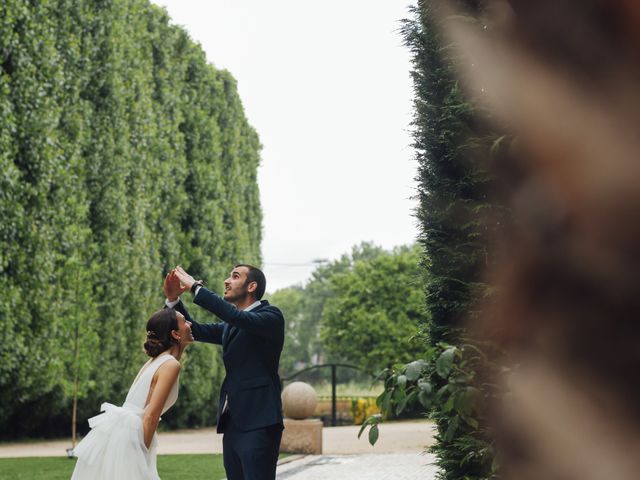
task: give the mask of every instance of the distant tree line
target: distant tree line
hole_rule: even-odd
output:
[[[162,305],[162,277],[177,262],[215,289],[236,261],[259,263],[262,217],[256,178],[260,146],[256,133],[246,121],[233,76],[209,65],[201,48],[180,28],[172,25],[166,12],[144,0],[4,0],[0,10],[0,437],[68,434],[74,396],[78,399],[78,423],[96,413],[101,401],[122,402],[133,377],[146,358],[141,348],[146,318]],[[211,424],[215,418],[221,363],[217,348],[196,344],[187,352],[179,403],[163,421],[164,425],[187,426]]]
[[[281,362],[281,370],[285,376],[313,364],[333,362],[346,362],[373,374],[395,363],[409,361],[422,351],[422,343],[417,334],[427,323],[428,315],[423,302],[422,279],[418,266],[421,259],[418,245],[398,247],[388,251],[369,243],[362,243],[336,260],[317,267],[306,284],[281,289],[271,294],[271,301],[282,309],[287,321],[286,340]]]

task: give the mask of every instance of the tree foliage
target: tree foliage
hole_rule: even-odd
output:
[[[472,339],[464,324],[480,315],[480,301],[490,295],[490,288],[482,281],[486,268],[494,261],[488,240],[500,226],[499,218],[505,214],[495,194],[496,186],[490,171],[491,154],[499,136],[491,128],[485,116],[463,92],[456,74],[463,59],[451,44],[443,29],[443,4],[420,0],[412,11],[414,18],[404,21],[402,32],[413,57],[414,105],[415,112],[413,126],[414,146],[419,166],[418,179],[419,206],[416,213],[421,227],[420,243],[424,247],[425,297],[431,320],[425,331],[427,342],[423,353],[415,361],[386,370],[383,374],[385,391],[378,400],[384,411],[399,411],[416,402],[437,422],[437,442],[431,449],[436,455],[440,478],[448,480],[493,479],[497,474],[491,435],[483,408],[484,400],[497,394],[485,379],[495,367],[493,346]],[[484,2],[475,0],[449,2],[467,22],[480,22]],[[382,417],[371,417],[365,424],[375,429]]]
[[[307,307],[304,288],[300,284],[278,290],[269,296],[269,300],[281,310],[286,320],[285,343],[280,360],[280,368],[286,374],[291,373],[301,365],[307,365],[311,363],[311,357],[316,350],[312,344],[315,334],[313,326],[309,321],[310,316]]]
[[[374,372],[398,362],[407,362],[420,352],[420,343],[416,338],[420,325],[425,323],[427,316],[423,305],[422,282],[417,268],[420,257],[418,247],[401,247],[389,252],[382,252],[370,259],[355,261],[347,271],[331,276],[329,283],[333,295],[326,302],[321,319],[321,336],[324,347],[328,354],[355,364],[370,372]]]
[[[334,261],[317,267],[307,285],[290,287],[273,292],[270,299],[281,308],[287,319],[287,330],[281,365],[285,375],[310,364],[329,362],[350,362],[372,373],[397,362],[406,361],[420,352],[420,343],[414,337],[427,317],[422,301],[421,282],[417,266],[420,259],[419,250],[416,246],[399,247],[392,251],[386,251],[370,243],[363,243],[353,247],[351,252]]]
[[[432,449],[436,455],[441,478],[449,480],[485,479],[496,475],[491,439],[481,407],[481,398],[494,393],[485,389],[482,378],[491,368],[491,347],[479,344],[468,337],[464,324],[479,315],[480,301],[489,293],[489,286],[482,282],[487,265],[493,262],[488,240],[500,223],[496,220],[503,214],[494,193],[495,185],[490,170],[490,151],[498,135],[491,129],[484,115],[462,91],[457,77],[458,63],[465,60],[456,54],[443,30],[441,5],[421,0],[414,11],[415,19],[404,22],[403,31],[406,43],[413,55],[413,75],[415,96],[414,145],[419,166],[418,180],[419,204],[417,215],[421,228],[420,243],[424,246],[426,298],[431,320],[427,333],[428,342],[426,352],[421,359],[427,362],[419,377],[429,381],[433,392],[431,415],[438,425],[437,443]],[[480,22],[484,2],[474,0],[454,2],[467,22]]]
[[[285,344],[281,359],[280,365],[285,375],[292,372],[300,367],[330,361],[340,361],[343,357],[328,355],[324,347],[321,337],[321,321],[326,302],[335,295],[331,281],[335,276],[349,271],[355,262],[371,260],[384,252],[383,248],[364,242],[353,247],[350,253],[343,254],[339,259],[324,264],[320,263],[312,273],[310,281],[304,286],[299,285],[278,290],[270,296],[271,301],[279,306],[287,319],[287,324]]]
[[[219,284],[233,261],[260,263],[261,213],[256,179],[260,145],[255,132],[247,123],[232,75],[208,65],[204,53],[181,28],[172,25],[166,12],[144,0],[87,1],[83,0],[7,0],[0,3],[0,245],[0,397],[0,429],[4,436],[68,433],[71,386],[76,373],[80,380],[80,420],[96,413],[101,401],[120,402],[145,357],[140,349],[147,317],[162,304],[161,284],[164,271],[179,262],[211,285]],[[194,345],[186,358],[179,404],[162,423],[183,426],[209,424],[214,420],[221,360],[216,349]],[[79,361],[73,353],[73,334],[79,329]]]

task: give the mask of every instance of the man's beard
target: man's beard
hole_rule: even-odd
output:
[[[235,303],[242,300],[246,297],[248,293],[246,289],[246,288],[236,292],[231,291],[225,292],[224,297],[224,299],[230,303]]]

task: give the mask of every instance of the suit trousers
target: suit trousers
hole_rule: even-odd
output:
[[[235,424],[228,409],[222,415],[220,419],[221,429],[223,433],[223,461],[228,480],[275,480],[280,443],[284,426],[278,424],[248,431],[241,431]]]

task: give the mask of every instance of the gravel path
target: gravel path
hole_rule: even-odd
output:
[[[404,453],[421,453],[432,441],[433,423],[426,421],[405,421],[380,424],[380,439],[373,448],[368,442],[366,432],[358,440],[357,435],[359,426],[330,427],[323,429],[323,454],[330,455]],[[222,453],[222,435],[218,435],[213,428],[159,433],[159,454],[210,453]],[[0,458],[15,457],[50,456],[66,456],[65,450],[70,447],[70,440],[54,441],[0,445]]]
[[[430,480],[434,479],[437,470],[433,465],[433,456],[429,454],[407,453],[383,453],[381,454],[335,455],[308,456],[279,466],[277,472],[277,480]]]

